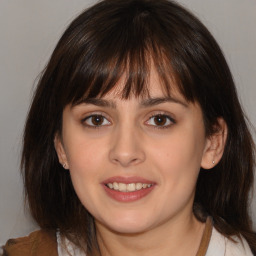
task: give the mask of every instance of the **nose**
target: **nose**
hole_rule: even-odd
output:
[[[119,164],[123,167],[127,167],[138,164],[144,162],[146,157],[145,153],[143,149],[143,141],[142,137],[136,129],[137,128],[120,127],[120,128],[116,130],[114,135],[112,138],[111,145],[109,153],[109,158],[111,162],[115,164]]]

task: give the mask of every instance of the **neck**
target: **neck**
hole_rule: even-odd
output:
[[[204,224],[200,222],[192,214],[185,218],[173,220],[163,223],[156,228],[153,228],[142,233],[130,234],[121,234],[107,228],[100,223],[96,223],[97,231],[97,237],[101,253],[102,256],[115,256],[119,255],[126,256],[132,256],[136,255],[145,256],[157,256],[155,255],[168,256],[173,255],[180,256],[182,255],[195,256],[199,247],[204,228]]]

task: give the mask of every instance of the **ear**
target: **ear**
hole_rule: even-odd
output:
[[[57,153],[60,164],[62,165],[64,169],[69,169],[67,158],[64,148],[62,140],[59,134],[56,134],[54,140],[54,144],[56,152]]]
[[[210,169],[214,167],[221,160],[224,150],[227,137],[228,130],[227,127],[225,120],[222,118],[218,118],[217,123],[215,127],[215,132],[207,138],[207,139],[203,155],[201,163],[201,167],[205,169]]]

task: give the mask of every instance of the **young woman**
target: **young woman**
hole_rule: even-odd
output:
[[[256,238],[248,212],[248,199],[253,180],[254,154],[253,142],[238,100],[232,76],[221,51],[215,40],[201,22],[177,3],[165,0],[104,0],[88,9],[75,19],[67,29],[57,45],[37,87],[25,127],[22,165],[27,199],[32,215],[42,229],[27,237],[9,240],[4,248],[5,255],[85,255],[89,256],[142,255],[189,255],[193,256],[252,255],[256,252]]]

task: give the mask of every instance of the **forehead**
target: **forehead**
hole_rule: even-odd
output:
[[[170,80],[170,84],[168,85],[171,89],[171,93],[167,93],[166,89],[166,85],[164,85],[155,69],[151,69],[146,85],[144,85],[147,89],[145,93],[135,94],[137,93],[130,93],[128,97],[123,97],[123,91],[125,91],[126,84],[126,80],[125,75],[120,79],[111,90],[103,95],[94,97],[85,97],[81,99],[78,103],[74,104],[76,106],[82,104],[90,104],[102,107],[116,108],[118,104],[128,101],[132,101],[132,104],[140,105],[142,107],[149,107],[168,102],[177,103],[186,108],[188,107],[189,103],[185,98],[179,91],[178,87],[175,82]]]
[[[66,103],[74,106],[85,102],[89,99],[98,99],[107,98],[127,100],[131,98],[145,99],[149,98],[170,97],[175,98],[185,103],[194,102],[194,100],[188,97],[186,90],[184,92],[184,86],[181,86],[180,80],[179,78],[172,68],[171,63],[166,63],[166,60],[162,62],[162,65],[158,65],[154,61],[152,57],[148,57],[147,61],[147,65],[140,69],[135,67],[131,68],[131,63],[128,64],[119,70],[119,69],[110,70],[108,66],[102,75],[100,70],[94,74],[93,79],[79,79],[78,82],[72,85],[73,91],[70,91],[70,95],[75,95],[71,100]]]
[[[155,67],[152,66],[146,80],[144,85],[145,89],[142,93],[138,94],[131,92],[128,98],[136,98],[140,100],[151,98],[164,98],[162,97],[169,98],[176,98],[181,100],[185,102],[187,102],[187,101],[184,96],[180,93],[179,89],[174,79],[170,77],[169,81],[168,79],[168,84],[167,86],[162,79],[160,79],[158,72],[157,72]],[[127,76],[123,75],[121,78],[115,85],[111,90],[102,96],[98,97],[100,98],[111,99],[124,99],[123,95],[127,85]],[[168,85],[169,93],[166,89]]]

